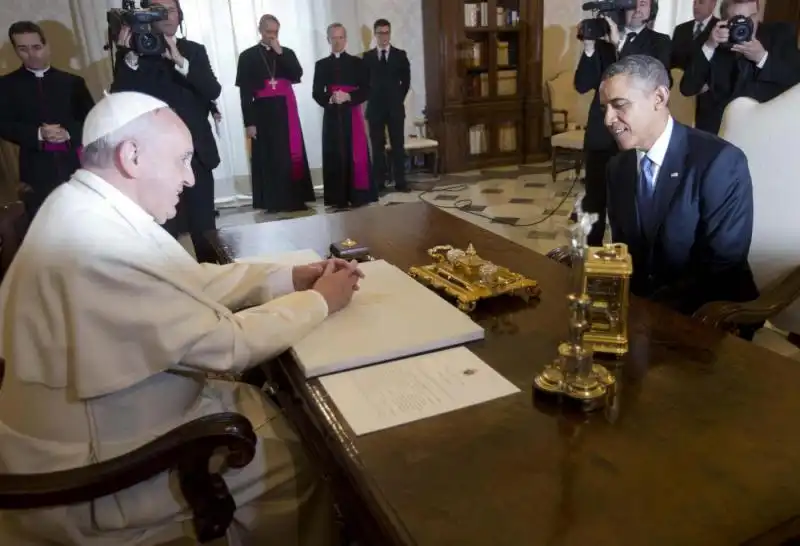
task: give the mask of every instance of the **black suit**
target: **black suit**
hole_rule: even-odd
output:
[[[703,127],[696,123],[699,128],[715,133],[719,131],[725,107],[734,99],[742,96],[752,98],[762,103],[772,99],[800,82],[800,52],[798,52],[796,35],[791,26],[783,23],[761,23],[757,29],[756,36],[768,53],[765,65],[760,70],[755,63],[723,46],[717,47],[710,61],[706,57],[702,47],[694,49],[680,86],[681,93],[687,96],[697,95],[705,84],[710,87],[706,94],[717,105],[712,118],[702,120]]]
[[[753,199],[751,179],[746,157],[740,149],[714,135],[673,122],[673,130],[666,153],[657,175],[652,213],[647,217],[640,217],[638,202],[638,158],[635,149],[620,153],[608,163],[608,213],[614,241],[627,244],[633,259],[631,290],[636,295],[662,302],[686,314],[690,314],[709,301],[748,301],[756,298],[758,293],[747,262],[753,229]]]
[[[672,40],[672,57],[671,68],[679,68],[685,72],[694,52],[702,47],[708,38],[719,19],[712,16],[707,24],[696,38],[693,37],[696,21],[691,20],[676,26]],[[724,106],[719,104],[709,92],[696,95],[695,128],[716,133],[715,126],[721,117]]]
[[[210,104],[220,96],[221,86],[213,73],[205,47],[198,43],[179,38],[177,45],[179,51],[189,64],[189,70],[186,76],[179,72],[172,61],[159,57],[140,56],[137,70],[132,70],[124,60],[129,50],[122,48],[117,53],[114,80],[111,91],[136,91],[148,94],[166,102],[186,124],[192,136],[195,152],[191,163],[195,177],[195,186],[184,189],[178,209],[178,215],[163,226],[174,236],[188,229],[199,261],[213,261],[215,257],[204,235],[206,231],[215,229],[214,186],[212,171],[220,162],[218,151],[209,121]]]
[[[594,90],[594,95],[589,111],[584,143],[586,176],[585,183],[586,194],[582,206],[585,211],[599,214],[599,219],[593,227],[588,239],[589,245],[596,246],[601,244],[605,226],[606,193],[605,186],[606,163],[618,152],[616,143],[604,122],[604,115],[599,98],[599,88],[603,74],[608,67],[620,58],[635,54],[643,54],[652,56],[660,60],[665,66],[669,66],[671,47],[670,37],[644,27],[633,40],[626,40],[621,51],[617,52],[616,47],[604,40],[597,40],[593,56],[582,54],[574,78],[575,89],[582,94]]]
[[[401,190],[406,187],[405,175],[404,128],[405,113],[404,102],[410,87],[410,64],[405,50],[390,46],[387,59],[383,60],[382,51],[376,48],[364,53],[363,58],[369,72],[370,90],[366,112],[366,116],[369,124],[373,161],[373,179],[379,190],[383,187],[387,178],[387,168],[385,158],[385,129],[388,128],[393,166],[394,181],[396,189]]]

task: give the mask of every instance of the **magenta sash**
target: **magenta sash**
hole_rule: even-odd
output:
[[[255,98],[263,98],[284,97],[286,102],[288,117],[289,140],[291,163],[291,175],[293,181],[298,181],[303,179],[305,175],[305,165],[303,149],[303,141],[300,121],[296,98],[291,82],[286,79],[277,79],[271,84],[269,79],[264,81],[264,87],[255,93]],[[275,87],[273,90],[273,83],[275,83]]]
[[[42,145],[42,150],[46,152],[67,152],[73,149],[69,141],[63,142],[50,142],[44,141],[40,144]],[[82,159],[82,155],[83,147],[81,146],[75,149],[80,163]]]
[[[370,186],[369,177],[368,149],[365,123],[360,105],[354,105],[350,107],[351,113],[351,131],[352,139],[351,144],[354,169],[353,185],[356,189],[363,190],[368,190]],[[341,91],[349,93],[358,89],[359,87],[343,85],[332,85],[328,87],[329,92]]]

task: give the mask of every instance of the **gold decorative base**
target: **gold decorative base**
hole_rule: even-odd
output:
[[[594,411],[605,407],[608,398],[616,382],[615,377],[603,366],[593,362],[591,374],[587,376],[582,376],[565,372],[563,359],[559,357],[535,378],[533,384],[534,390],[540,393],[561,398],[566,402],[577,402],[583,411]]]
[[[472,312],[476,307],[478,301],[504,295],[518,296],[527,302],[532,298],[537,298],[541,292],[537,282],[480,258],[471,244],[465,251],[445,245],[429,249],[428,253],[436,263],[430,265],[410,267],[408,274],[423,284],[435,290],[441,291],[456,300],[459,309],[465,312]]]

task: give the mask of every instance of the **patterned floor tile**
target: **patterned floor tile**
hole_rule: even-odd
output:
[[[502,194],[504,190],[500,188],[485,188],[479,191],[483,194]]]
[[[566,217],[571,214],[571,210],[563,207],[555,210],[549,209],[545,209],[544,214],[547,215]]]
[[[438,194],[440,195],[436,195],[433,199],[437,201],[453,201],[457,200],[459,196],[458,195],[448,194]]]
[[[527,188],[546,188],[550,185],[552,185],[552,182],[548,184],[549,183],[543,182],[524,182],[524,187]]]
[[[536,201],[534,199],[530,198],[515,197],[515,198],[510,198],[509,203],[514,204],[532,204]]]
[[[482,212],[488,207],[484,205],[467,205],[469,206],[461,207],[463,211],[470,212]]]

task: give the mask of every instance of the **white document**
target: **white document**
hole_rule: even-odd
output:
[[[464,347],[451,349],[322,377],[320,381],[357,436],[445,413],[520,392],[518,388]]]
[[[453,305],[394,266],[382,260],[359,264],[366,277],[360,281],[360,290],[355,293],[349,306],[330,316],[317,328],[291,349],[306,378],[310,378],[462,344],[485,337],[483,328]]]
[[[288,266],[293,266],[304,265],[323,260],[315,251],[308,249],[303,250],[296,250],[245,258],[236,259],[236,263],[243,263],[260,264],[267,263]]]

